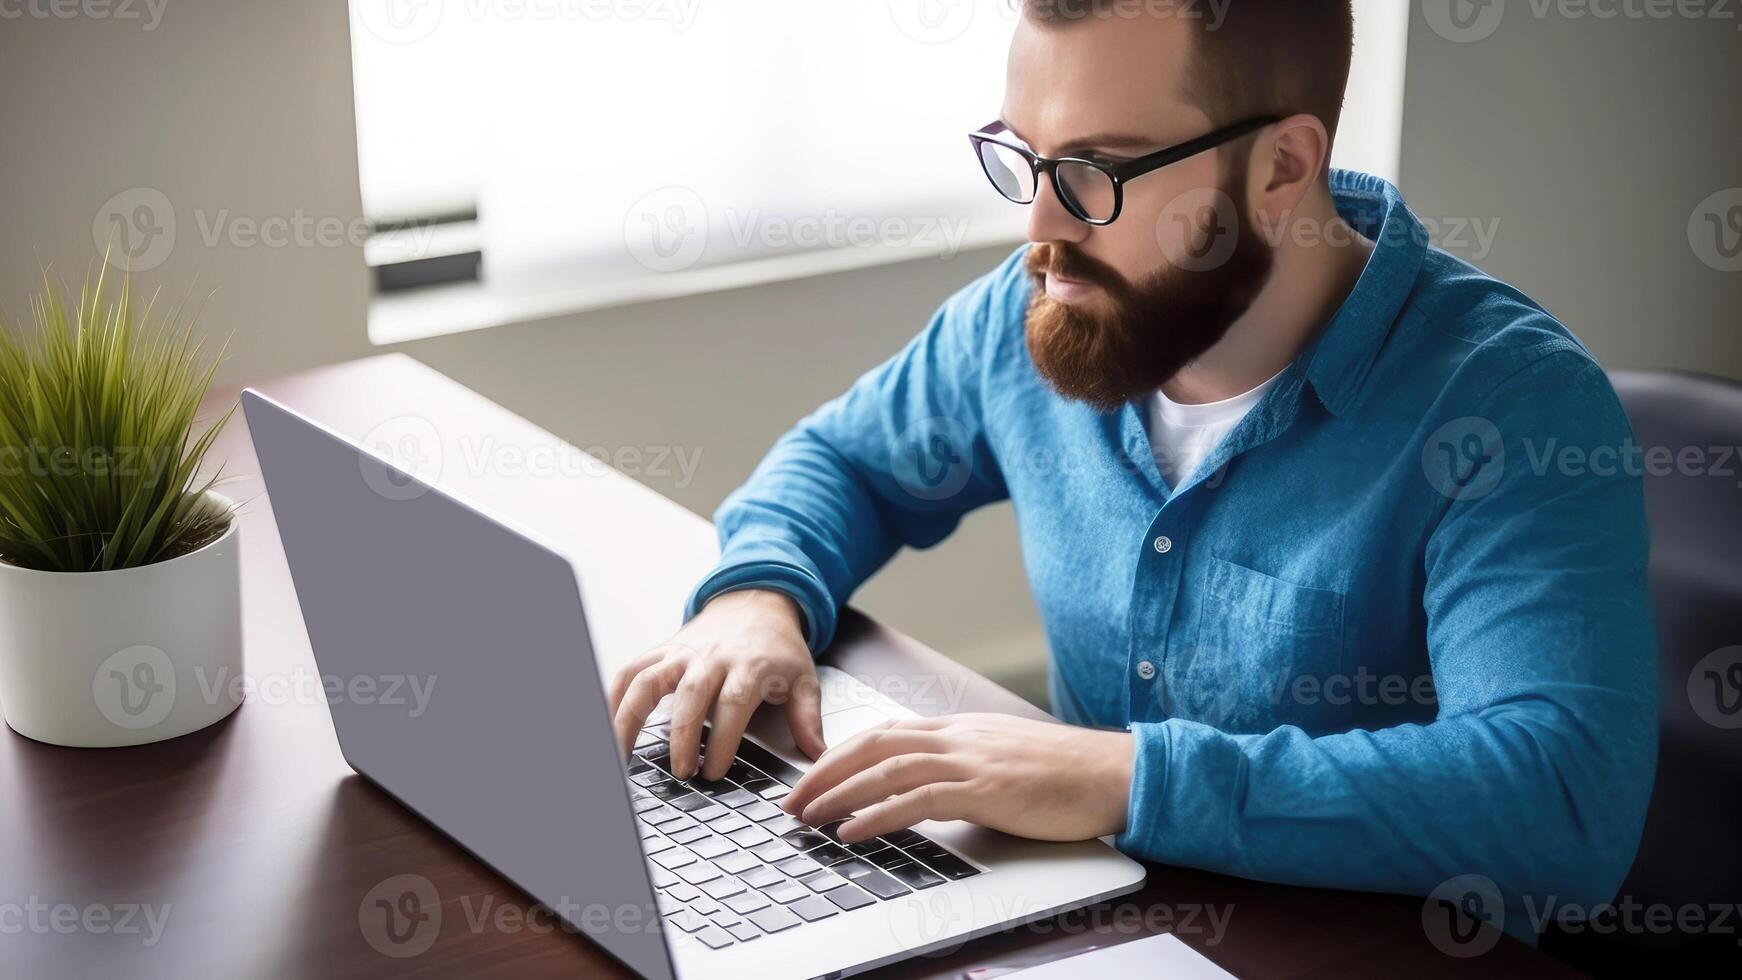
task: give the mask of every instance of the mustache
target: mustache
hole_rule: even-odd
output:
[[[1025,260],[1025,268],[1038,285],[1048,275],[1099,285],[1117,297],[1130,292],[1130,286],[1121,274],[1109,265],[1082,252],[1070,243],[1058,242],[1033,244]]]

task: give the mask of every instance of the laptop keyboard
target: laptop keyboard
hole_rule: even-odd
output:
[[[835,831],[843,821],[812,828],[777,806],[803,773],[746,739],[723,780],[679,780],[671,774],[666,724],[650,726],[639,735],[628,770],[632,801],[663,920],[714,949],[748,941],[981,873],[975,866],[926,837],[910,830],[844,845]]]

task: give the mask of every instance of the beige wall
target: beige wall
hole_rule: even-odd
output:
[[[97,256],[92,225],[111,196],[140,187],[161,191],[175,219],[176,244],[162,264],[138,276],[140,284],[210,296],[203,321],[212,333],[233,337],[224,377],[242,381],[363,354],[367,279],[358,247],[237,245],[234,232],[271,219],[355,220],[359,209],[344,3],[333,0],[169,0],[153,30],[138,21],[0,19],[0,309],[21,312],[40,257],[74,278]],[[1721,274],[1697,262],[1685,232],[1689,212],[1711,191],[1742,184],[1742,137],[1731,100],[1742,87],[1742,33],[1708,24],[1542,23],[1519,19],[1480,44],[1450,44],[1416,19],[1412,28],[1403,167],[1405,192],[1424,215],[1500,220],[1488,266],[1523,285],[1582,333],[1611,366],[1691,367],[1742,376],[1742,274]],[[680,446],[702,458],[693,483],[649,478],[648,483],[707,514],[786,426],[901,345],[952,290],[998,261],[991,250],[419,342],[401,348],[583,446]],[[1044,645],[1023,583],[1010,512],[1002,507],[973,519],[945,549],[901,558],[863,593],[862,606],[940,648],[998,673],[1037,665]]]

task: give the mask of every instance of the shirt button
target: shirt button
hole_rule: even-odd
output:
[[[1142,661],[1137,666],[1137,672],[1139,677],[1143,680],[1148,681],[1153,679],[1156,674],[1156,668],[1150,661]]]
[[[1164,535],[1156,538],[1153,543],[1155,551],[1160,554],[1169,554],[1173,549],[1173,543],[1170,537]]]

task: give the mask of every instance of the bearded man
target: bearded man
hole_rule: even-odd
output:
[[[625,745],[670,694],[672,771],[720,778],[756,705],[780,700],[798,746],[818,761],[782,805],[851,843],[930,819],[963,820],[1042,840],[1116,835],[1119,848],[1145,860],[1295,884],[1427,894],[1460,875],[1486,876],[1501,892],[1593,907],[1614,895],[1637,847],[1655,768],[1656,703],[1642,482],[1618,469],[1556,469],[1564,451],[1625,447],[1631,429],[1601,367],[1570,332],[1521,292],[1428,245],[1422,224],[1385,180],[1329,168],[1354,39],[1348,0],[1234,0],[1219,22],[1139,5],[1053,0],[1026,3],[1013,40],[1001,117],[971,134],[972,159],[1000,194],[1029,208],[1028,245],[954,297],[905,349],[791,430],[716,515],[723,558],[694,591],[682,631],[617,676],[611,703]],[[812,658],[831,644],[839,607],[900,548],[938,545],[973,508],[1013,501],[1029,581],[1047,629],[1054,724],[979,714],[888,724],[830,748],[823,743]]]

